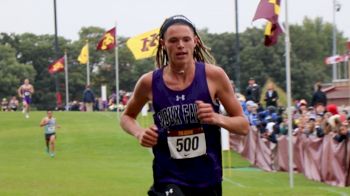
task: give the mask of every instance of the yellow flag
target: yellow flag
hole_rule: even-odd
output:
[[[82,64],[87,64],[89,56],[88,43],[84,44],[86,45],[81,49],[81,52],[78,58],[79,63]]]
[[[126,44],[133,54],[135,58],[137,60],[151,57],[156,55],[156,50],[158,46],[158,42],[157,37],[159,33],[159,28],[152,30],[136,36],[129,39]]]

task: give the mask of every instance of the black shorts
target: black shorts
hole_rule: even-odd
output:
[[[164,195],[181,196],[222,196],[222,185],[223,184],[219,183],[218,184],[205,188],[198,188],[182,186],[173,184],[159,185],[153,185],[148,192],[148,196],[164,196]]]
[[[57,135],[55,133],[51,133],[49,134],[45,134],[45,138],[47,141],[51,139],[49,138],[53,135]]]

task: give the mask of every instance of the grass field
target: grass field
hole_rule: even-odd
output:
[[[25,119],[21,112],[0,112],[0,195],[65,195],[97,195],[144,196],[152,182],[152,173],[151,169],[152,155],[148,149],[140,147],[136,140],[121,130],[115,113],[107,112],[84,113],[78,112],[53,112],[61,128],[57,132],[56,158],[50,158],[46,153],[43,133],[43,129],[39,127],[39,122],[46,112],[32,112],[29,119]],[[241,195],[350,195],[350,189],[334,187],[321,183],[308,180],[301,174],[295,174],[295,187],[290,190],[288,174],[280,172],[268,173],[255,168],[249,167],[249,163],[233,152],[229,156],[225,153],[223,190],[224,196]],[[150,117],[138,120],[144,126],[150,123]],[[232,167],[228,168],[228,157],[231,157]]]

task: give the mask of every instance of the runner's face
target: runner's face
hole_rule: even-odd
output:
[[[50,119],[52,117],[52,113],[53,112],[49,111],[48,110],[47,115]]]
[[[24,82],[24,84],[28,85],[29,84],[29,80],[27,79],[25,79]]]
[[[194,49],[198,40],[197,36],[195,36],[193,31],[189,26],[182,24],[174,24],[168,28],[164,35],[164,39],[161,42],[164,46],[168,55],[171,64],[172,63],[183,62],[187,62],[194,59],[193,58]]]

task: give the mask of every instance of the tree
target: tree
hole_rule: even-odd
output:
[[[1,86],[0,91],[0,96],[1,98],[13,96],[17,96],[17,90],[18,88],[25,78],[27,78],[31,81],[33,81],[35,75],[35,71],[32,65],[28,64],[22,64],[17,61],[15,49],[11,48],[11,46],[7,45],[0,45],[0,82]]]
[[[56,54],[54,47],[54,40],[55,40],[53,35],[37,35],[29,33],[25,33],[19,36],[20,44],[18,48],[18,51],[20,55],[19,61],[24,63],[28,63],[32,64],[37,73],[34,83],[34,87],[37,89],[33,96],[33,102],[35,106],[39,109],[45,109],[52,108],[56,107],[56,87],[55,80],[54,76],[48,73],[48,66],[53,62],[64,55],[62,50],[59,54]],[[59,48],[67,48],[68,40],[64,39],[63,37],[59,37],[58,41],[59,45]],[[63,87],[59,84],[64,83],[64,73],[56,73],[59,82],[57,87]],[[60,92],[64,92],[64,88],[59,88]]]

